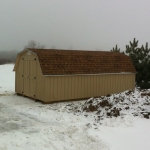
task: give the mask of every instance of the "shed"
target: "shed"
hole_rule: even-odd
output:
[[[15,92],[19,94],[33,98],[42,101],[46,103],[57,101],[69,100],[76,99],[82,99],[92,97],[96,97],[104,95],[111,94],[134,89],[135,85],[135,77],[136,71],[132,63],[131,58],[123,54],[115,52],[99,51],[70,50],[43,49],[25,49],[18,54],[14,68],[15,74]]]

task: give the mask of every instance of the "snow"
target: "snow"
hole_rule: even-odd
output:
[[[130,92],[126,91],[121,93],[108,96],[109,97],[92,98],[86,101],[81,101],[65,102],[49,104],[44,105],[41,103],[28,98],[16,95],[14,91],[15,83],[15,77],[12,64],[5,65],[0,65],[0,150],[27,150],[25,149],[36,150],[92,150],[150,150],[150,129],[149,131],[150,124],[150,120],[145,118],[143,113],[148,114],[150,111],[150,96],[146,95],[150,91],[143,91],[135,90],[134,92]],[[115,108],[118,109],[120,114],[116,117],[112,116],[107,116],[107,112],[112,112]],[[88,105],[100,106],[94,111],[88,111]],[[100,105],[103,100],[108,100],[108,106]],[[141,95],[141,93],[146,93],[145,95]],[[109,107],[108,107],[110,103],[112,105]]]
[[[12,64],[7,65],[9,64],[6,65],[0,65],[0,92],[5,91],[14,91],[15,84],[14,83],[15,81],[14,80],[15,76],[14,71],[12,74],[13,66]]]

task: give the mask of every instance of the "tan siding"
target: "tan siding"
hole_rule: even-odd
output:
[[[119,74],[118,76],[119,79],[118,84],[118,91],[120,89],[122,92],[123,88],[122,90],[123,85],[121,85],[127,82],[126,81],[126,76],[123,75],[119,77]],[[123,83],[122,83],[121,78],[123,78]]]
[[[102,95],[105,95],[105,87],[106,85],[104,80],[104,76],[102,74],[101,78],[101,82],[100,83],[102,86],[101,85]]]
[[[61,90],[60,93],[61,91],[60,95],[61,93],[61,98],[62,100],[65,96],[65,81],[63,77],[61,77]]]
[[[94,96],[95,91],[94,93],[95,86],[94,77],[92,74],[91,79],[91,94],[92,92]]]
[[[119,89],[118,85],[119,87],[118,82],[119,78],[117,74],[115,77],[114,75],[115,81],[115,85],[114,83],[115,87],[115,91],[118,91],[118,87]],[[121,76],[122,76],[122,75],[121,74]],[[123,78],[122,77],[122,79],[123,79]]]
[[[102,78],[102,84],[101,82],[102,86],[102,92],[104,96],[105,94],[105,86],[106,86],[103,74],[101,78]]]
[[[68,95],[68,99],[71,99],[72,95],[71,97],[72,89],[71,91],[72,83],[71,81],[72,79],[69,75],[68,79],[69,77],[68,88],[69,86]]]
[[[93,87],[93,92],[95,96],[96,94],[97,87],[97,83],[96,80],[97,82],[97,77],[94,77],[94,74],[93,76],[93,84],[94,82]]]
[[[85,92],[86,94],[85,88],[86,90],[85,85],[85,79],[83,75],[82,78],[82,97],[85,97],[86,96]]]
[[[97,84],[96,94],[96,96],[99,96],[99,95],[97,95],[99,93],[100,94],[100,89],[101,89],[100,82],[100,76],[97,76],[97,82],[96,80]]]
[[[112,93],[112,87],[111,87],[110,78],[112,77],[110,75],[108,75],[108,79],[107,79],[107,89],[110,88],[110,92],[109,93],[107,92],[106,95]],[[108,90],[107,91],[108,91]]]
[[[119,75],[113,75],[113,82],[114,80],[113,84],[114,92],[114,94],[116,90],[117,92],[117,84],[116,77]]]
[[[57,87],[58,93],[60,90],[60,93],[57,94],[57,98],[60,99],[61,99],[62,95],[61,97],[61,89],[62,89],[61,84],[61,78],[57,78]]]
[[[100,94],[101,96],[104,90],[103,89],[102,80],[102,76],[99,76],[99,80],[100,90]]]
[[[38,60],[35,61],[34,58],[36,58],[36,55],[32,53],[30,54],[32,55],[26,55],[26,53],[22,53],[19,58],[18,66],[16,72],[16,92],[22,94],[22,91],[24,91],[26,87],[25,95],[30,97],[34,97],[34,94],[36,99],[42,100],[44,99],[43,94],[44,88],[43,86],[44,78],[41,72]],[[25,79],[29,76],[30,81]],[[24,79],[22,76],[23,74],[25,77]],[[25,60],[21,59],[24,58]],[[36,78],[36,79],[34,78],[35,76]]]
[[[65,89],[65,94],[64,99],[68,99],[68,94],[70,90],[68,84],[69,86],[68,82],[69,84],[68,80],[69,82],[69,77],[67,76],[66,75],[64,79],[65,81],[65,87],[64,91]]]
[[[95,75],[89,76],[91,75],[79,76],[56,76],[58,77],[52,76],[46,77],[45,88],[46,86],[46,94],[45,92],[46,98],[45,100],[46,102],[51,101],[75,99],[78,99],[88,97],[100,96],[110,94],[121,92],[125,90],[132,89],[133,89],[134,85],[134,74],[112,74],[114,75],[109,74],[106,74],[102,75]]]
[[[123,81],[124,83],[124,79],[123,75],[119,76],[118,74],[116,78],[117,86],[116,84],[117,90],[118,92],[120,88],[120,90],[122,90],[120,85],[121,85]],[[122,82],[120,81],[121,77],[123,79]]]
[[[126,82],[125,84],[126,78],[125,80],[126,76],[125,75],[121,75],[120,78],[122,78],[122,82],[121,80],[120,83],[122,86],[120,88],[122,91],[125,87],[126,89]],[[118,89],[117,88],[117,90],[118,90]]]
[[[78,94],[77,94],[78,92],[78,76],[76,76],[72,79],[75,80],[74,83],[73,87],[74,85],[74,94],[73,94],[75,98],[76,96],[76,94],[78,99]]]
[[[36,79],[36,99],[43,100],[45,100],[45,85],[44,87],[45,83],[44,85],[45,79],[42,74],[40,66],[38,60],[37,62],[37,66],[36,64],[37,68],[37,72],[36,70],[37,74]]]
[[[72,81],[72,90],[71,94],[72,92],[72,97],[75,97],[76,89],[75,88],[75,84],[76,80],[74,76],[74,79]]]
[[[79,79],[80,89],[80,95],[82,98],[84,94],[82,93],[84,93],[83,90],[84,92],[83,85],[84,84],[83,81],[84,81],[82,75]]]
[[[124,87],[126,90],[130,84],[129,82],[130,76],[130,74],[128,79],[127,80],[126,75],[122,75],[124,76],[124,81],[123,82],[124,86],[121,87]],[[123,88],[122,90],[124,90]]]
[[[110,77],[110,92],[113,93],[114,89],[113,85],[114,81],[113,80],[114,78],[112,74]]]
[[[78,83],[77,88],[78,86],[78,92],[77,92],[79,96],[77,97],[81,97],[82,93],[82,77],[79,77],[78,75]]]
[[[115,83],[116,81],[115,86],[115,91],[118,91],[119,87],[119,78],[123,76],[121,75],[119,76],[118,75],[114,76],[115,78]],[[122,79],[123,79],[123,78],[122,77]]]
[[[57,82],[57,77],[54,77],[53,80],[54,80],[53,89],[54,96],[54,100],[57,100],[58,98],[57,94],[58,95]]]
[[[88,86],[88,98],[91,94],[91,89],[92,91],[91,85],[92,87],[91,83],[91,79],[89,75],[87,78],[86,86],[87,84]],[[92,77],[92,76],[91,75],[91,77]]]
[[[131,76],[129,74],[129,78],[126,78],[126,76],[124,76],[124,81],[126,90],[128,88],[130,84],[130,80]]]
[[[54,100],[55,100],[55,96],[53,95],[55,95],[54,90],[54,85],[55,83],[53,79],[52,78],[51,76],[49,81],[48,79],[50,78],[48,76],[47,78],[46,87],[45,85],[47,93],[45,94],[46,98],[48,95],[48,99],[49,97],[51,101],[51,99]]]
[[[73,87],[74,85],[74,96],[75,98],[76,94],[78,98],[79,94],[77,95],[78,91],[78,76],[77,76],[74,78],[75,80]]]
[[[109,82],[111,82],[110,87],[113,94],[115,90],[114,87],[114,83],[115,83],[114,79],[114,75],[111,75],[110,78],[111,81]]]

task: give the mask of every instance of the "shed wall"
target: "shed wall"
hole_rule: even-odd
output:
[[[16,70],[15,79],[15,92],[23,95],[31,97],[35,99],[43,100],[44,99],[43,94],[44,96],[44,76],[42,74],[38,59],[36,55],[37,54],[32,53],[29,55],[28,56],[26,51],[19,56],[19,58],[18,65]],[[29,82],[28,77],[28,75],[30,80]]]
[[[45,95],[44,100],[45,102],[56,101],[67,100],[72,99],[76,99],[92,97],[96,97],[105,95],[109,94],[118,93],[127,90],[134,89],[135,83],[135,74],[104,74],[102,75],[87,75],[67,76],[49,76],[45,77]]]

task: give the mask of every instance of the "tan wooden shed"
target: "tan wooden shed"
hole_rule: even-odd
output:
[[[14,69],[15,73],[15,92],[44,102],[47,103],[55,101],[59,101],[77,99],[82,99],[92,97],[96,97],[104,95],[111,94],[134,89],[135,85],[135,77],[136,71],[132,63],[131,59],[127,56],[123,54],[115,52],[97,51],[70,50],[40,49],[26,49],[19,53],[17,57]]]

